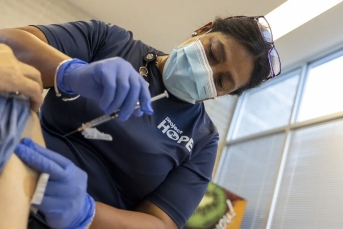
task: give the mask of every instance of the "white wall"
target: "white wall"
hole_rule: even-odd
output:
[[[92,17],[90,15],[71,5],[62,0],[0,0],[0,28],[6,28],[22,26],[33,24],[42,24],[59,23],[68,21],[83,20],[91,19]]]

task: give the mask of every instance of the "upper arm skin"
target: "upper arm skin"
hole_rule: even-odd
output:
[[[45,43],[49,44],[48,43],[48,41],[46,37],[42,31],[36,27],[32,26],[27,26],[23,27],[19,27],[15,29],[17,29],[25,31],[30,33],[35,36],[39,39]]]
[[[137,207],[136,211],[144,213],[155,216],[156,217],[163,221],[165,226],[165,229],[178,229],[178,227],[174,221],[161,209],[150,201],[149,200],[145,200]]]
[[[39,174],[30,168],[25,164],[13,153],[11,157],[0,174],[0,228],[27,228],[27,219],[29,214],[30,202],[34,192]],[[31,112],[31,114],[26,122],[24,131],[21,136],[23,138],[30,138],[44,147],[45,145],[41,131],[39,119],[35,112]]]
[[[63,60],[70,59],[70,57],[64,54],[51,46],[47,43],[47,39],[41,30],[35,27],[31,26],[26,26],[28,27],[16,28],[0,29],[0,42],[7,44],[13,51],[17,59],[25,63],[34,67],[40,71],[44,88],[54,87],[54,76],[56,68]]]

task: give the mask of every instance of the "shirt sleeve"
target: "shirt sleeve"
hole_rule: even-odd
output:
[[[73,58],[77,58],[87,62],[91,62],[100,59],[104,59],[107,55],[116,56],[120,53],[125,51],[128,47],[127,43],[132,40],[132,33],[118,26],[95,20],[88,21],[80,21],[61,24],[41,25],[34,25],[44,33],[50,45],[69,56]]]
[[[14,93],[0,92],[0,175],[2,170],[12,154],[21,137],[23,131],[30,114],[29,98],[21,94],[18,95]]]
[[[218,138],[214,138],[205,148],[190,160],[182,164],[171,171],[164,182],[151,194],[146,198],[168,214],[172,218],[179,228],[183,228],[186,222],[193,213],[200,202],[206,191],[208,184],[212,177],[213,168],[215,161],[218,143],[217,142]]]

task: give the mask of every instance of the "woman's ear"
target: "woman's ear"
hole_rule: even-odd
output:
[[[203,26],[202,27],[195,30],[194,31],[192,34],[193,37],[199,35],[200,35],[206,32],[211,29],[211,28],[213,24],[213,22],[209,22]]]

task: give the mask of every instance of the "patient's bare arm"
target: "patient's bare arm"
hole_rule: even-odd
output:
[[[27,229],[27,221],[29,213],[30,201],[34,192],[39,174],[28,167],[13,153],[0,175],[0,228],[13,229]],[[27,122],[23,133],[22,138],[28,137],[40,145],[45,146],[38,118],[35,113],[32,112]]]

